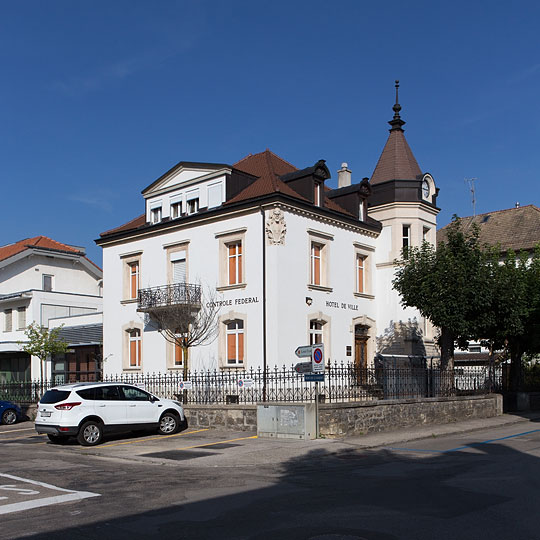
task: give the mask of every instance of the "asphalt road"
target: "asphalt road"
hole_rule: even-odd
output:
[[[167,438],[151,435],[110,439],[98,448],[87,449],[74,444],[64,447],[50,444],[45,437],[34,435],[31,423],[0,427],[0,538],[65,539],[209,539],[396,540],[515,539],[540,540],[540,422],[529,421],[490,429],[368,449],[361,448],[356,439],[304,441],[261,440],[250,433],[228,433],[209,430],[191,430]]]

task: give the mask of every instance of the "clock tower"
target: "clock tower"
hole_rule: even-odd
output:
[[[391,127],[389,136],[370,180],[372,193],[368,201],[368,215],[382,223],[383,227],[376,250],[378,317],[379,324],[386,324],[385,329],[378,327],[378,352],[384,355],[429,356],[437,354],[433,342],[434,330],[416,309],[401,307],[399,294],[391,288],[396,266],[395,261],[401,258],[402,249],[420,245],[425,241],[436,244],[436,218],[440,210],[436,204],[438,189],[431,174],[421,170],[406,140],[403,127],[405,123],[400,116],[401,107],[398,95],[399,81],[395,81],[396,99],[393,107],[394,115],[389,123]]]

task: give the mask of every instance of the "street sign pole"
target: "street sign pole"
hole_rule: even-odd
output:
[[[319,437],[319,399],[318,397],[319,393],[318,389],[319,383],[315,381],[315,438],[318,439]]]

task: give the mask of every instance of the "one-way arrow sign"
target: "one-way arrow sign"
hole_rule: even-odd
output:
[[[304,358],[311,357],[312,353],[312,347],[311,345],[309,346],[298,346],[295,352],[296,356],[300,358]]]

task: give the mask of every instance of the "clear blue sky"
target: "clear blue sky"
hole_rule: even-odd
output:
[[[387,137],[396,77],[401,81],[400,97],[406,136],[422,170],[432,173],[440,190],[439,227],[449,222],[453,214],[472,215],[471,197],[463,178],[477,177],[477,213],[540,202],[538,163],[540,126],[538,108],[540,97],[540,5],[536,2],[459,2],[263,1],[38,1],[10,2],[0,2],[0,175],[2,184],[0,246],[41,233],[62,242],[86,246],[89,256],[100,265],[102,253],[93,241],[103,231],[123,223],[143,212],[141,190],[180,160],[234,163],[247,154],[269,148],[298,167],[310,166],[319,159],[326,159],[335,184],[340,163],[348,162],[355,180],[371,175]]]

